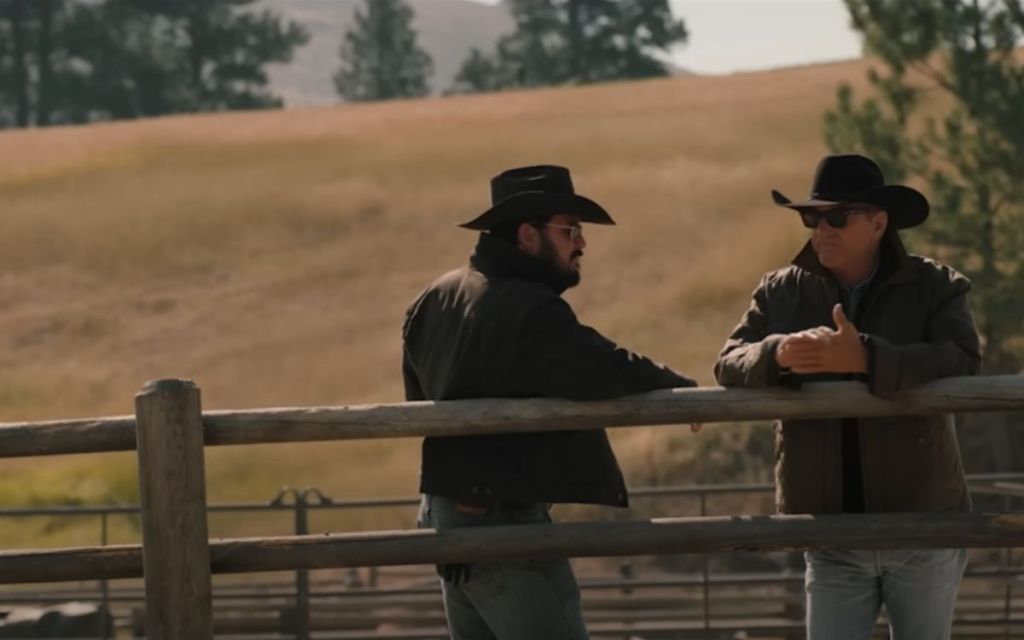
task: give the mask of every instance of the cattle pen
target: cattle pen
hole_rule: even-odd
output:
[[[134,416],[0,425],[0,457],[11,457],[138,450],[143,544],[0,552],[0,583],[48,582],[145,577],[145,601],[162,603],[145,609],[147,637],[164,640],[213,638],[212,574],[563,557],[615,556],[825,548],[1008,548],[1024,546],[1024,513],[966,513],[750,516],[744,515],[495,527],[451,531],[411,530],[209,540],[204,465],[204,446],[378,438],[392,438],[724,422],[748,420],[1024,411],[1024,375],[943,379],[911,390],[890,401],[871,396],[862,384],[850,382],[817,383],[798,391],[703,388],[665,390],[608,401],[577,402],[549,399],[491,399],[373,405],[202,412],[198,387],[187,380],[151,381],[136,396]]]

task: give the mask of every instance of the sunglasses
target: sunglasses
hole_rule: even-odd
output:
[[[849,216],[862,213],[871,213],[874,209],[863,206],[849,206],[847,207],[837,207],[823,211],[803,210],[799,212],[803,225],[810,229],[816,229],[823,219],[831,228],[845,228]]]
[[[580,224],[570,225],[562,225],[550,223],[542,223],[543,226],[568,230],[568,235],[569,239],[575,242],[582,236],[582,227]]]

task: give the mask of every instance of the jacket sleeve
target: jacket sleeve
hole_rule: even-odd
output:
[[[726,342],[716,361],[714,372],[717,382],[722,385],[759,388],[795,382],[795,377],[785,374],[778,365],[775,358],[776,351],[786,334],[768,334],[769,314],[769,276],[765,275],[753,294],[751,304]]]
[[[409,345],[412,320],[415,310],[422,300],[422,295],[406,312],[402,328],[402,371],[406,401],[418,401],[427,399],[416,371],[410,354]]]
[[[542,302],[525,316],[522,347],[519,357],[529,385],[539,395],[577,400],[599,400],[664,388],[691,387],[696,386],[696,382],[642,356],[620,347],[591,328],[580,324],[568,304],[559,297]]]
[[[888,399],[899,391],[943,377],[973,375],[979,373],[981,362],[979,339],[968,303],[969,282],[964,277],[957,277],[940,298],[940,302],[930,315],[926,327],[927,341],[904,345],[895,345],[882,337],[870,334],[864,336],[868,352],[868,383],[871,393]]]
[[[425,400],[426,398],[414,369],[407,350],[403,348],[403,356],[402,369],[404,384],[406,401],[416,401]]]

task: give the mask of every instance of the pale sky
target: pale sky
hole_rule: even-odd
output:
[[[675,53],[674,60],[678,66],[698,73],[715,74],[789,66],[859,57],[862,50],[858,36],[849,26],[849,17],[842,0],[670,0],[676,15],[684,20],[690,33],[689,42]],[[498,0],[476,0],[493,4]]]

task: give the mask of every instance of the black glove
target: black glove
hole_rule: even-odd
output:
[[[471,564],[441,564],[436,566],[437,574],[447,582],[451,583],[453,586],[457,586],[461,583],[466,583],[470,580],[471,568]]]

